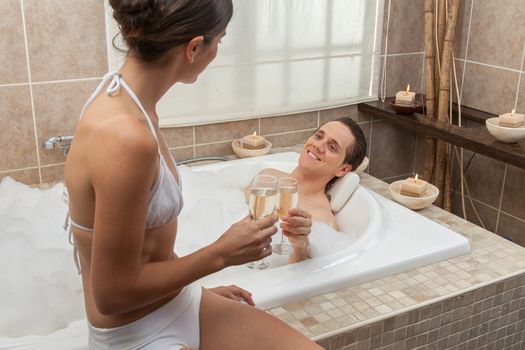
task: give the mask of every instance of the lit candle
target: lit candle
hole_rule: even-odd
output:
[[[400,105],[409,105],[409,106],[413,105],[413,104],[415,100],[415,92],[411,92],[410,89],[410,85],[407,85],[407,87],[406,91],[399,91],[396,95],[395,100],[395,104]]]
[[[418,178],[418,175],[416,174],[415,178],[409,178],[405,180],[401,183],[400,192],[403,195],[414,197],[418,197],[422,196],[425,191],[427,182]]]
[[[262,136],[257,135],[255,131],[252,135],[248,135],[243,137],[241,141],[243,147],[249,149],[260,149],[265,147],[266,145],[266,139]]]
[[[525,126],[525,115],[523,114],[516,113],[515,109],[513,109],[511,113],[507,113],[503,114],[498,117],[498,122],[499,126],[505,127],[516,128]]]

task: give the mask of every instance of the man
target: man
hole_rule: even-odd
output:
[[[293,249],[288,262],[296,262],[308,258],[310,254],[308,235],[311,230],[311,220],[326,223],[337,231],[338,227],[334,213],[332,212],[327,192],[333,182],[359,166],[365,157],[367,144],[363,132],[356,122],[349,117],[345,117],[322,124],[305,143],[300,154],[298,165],[290,174],[274,169],[265,169],[259,173],[280,177],[294,177],[298,183],[299,200],[297,208],[289,211],[289,215],[281,220],[280,226],[283,232],[288,238]]]

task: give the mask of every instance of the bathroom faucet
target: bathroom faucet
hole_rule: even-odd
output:
[[[62,147],[64,156],[67,156],[68,152],[69,152],[70,144],[73,139],[73,136],[53,136],[48,138],[43,141],[43,145],[44,149],[49,150],[54,149],[57,144],[61,146]]]

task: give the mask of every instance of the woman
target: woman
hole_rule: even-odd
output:
[[[179,175],[159,128],[155,105],[162,96],[175,82],[192,83],[216,56],[218,44],[223,36],[232,14],[232,0],[109,0],[123,37],[129,47],[128,56],[119,73],[107,74],[84,108],[66,164],[65,180],[69,195],[70,221],[82,277],[91,348],[176,349],[313,349],[318,347],[286,324],[257,309],[238,301],[242,299],[253,305],[250,293],[234,286],[205,290],[192,283],[202,277],[226,267],[260,259],[271,254],[270,237],[276,232],[274,216],[253,222],[244,220],[233,225],[213,244],[185,257],[177,257],[173,252],[177,229],[177,216],[182,207]]]

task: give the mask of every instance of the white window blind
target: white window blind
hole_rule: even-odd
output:
[[[216,59],[201,75],[196,83],[190,85],[178,84],[171,88],[158,104],[158,111],[162,126],[179,126],[284,114],[325,108],[357,102],[377,99],[377,82],[378,78],[382,21],[383,0],[234,0],[234,14]],[[112,47],[111,40],[118,30],[108,5],[106,13],[106,23],[108,39],[108,60],[111,69],[118,69],[124,56]]]

